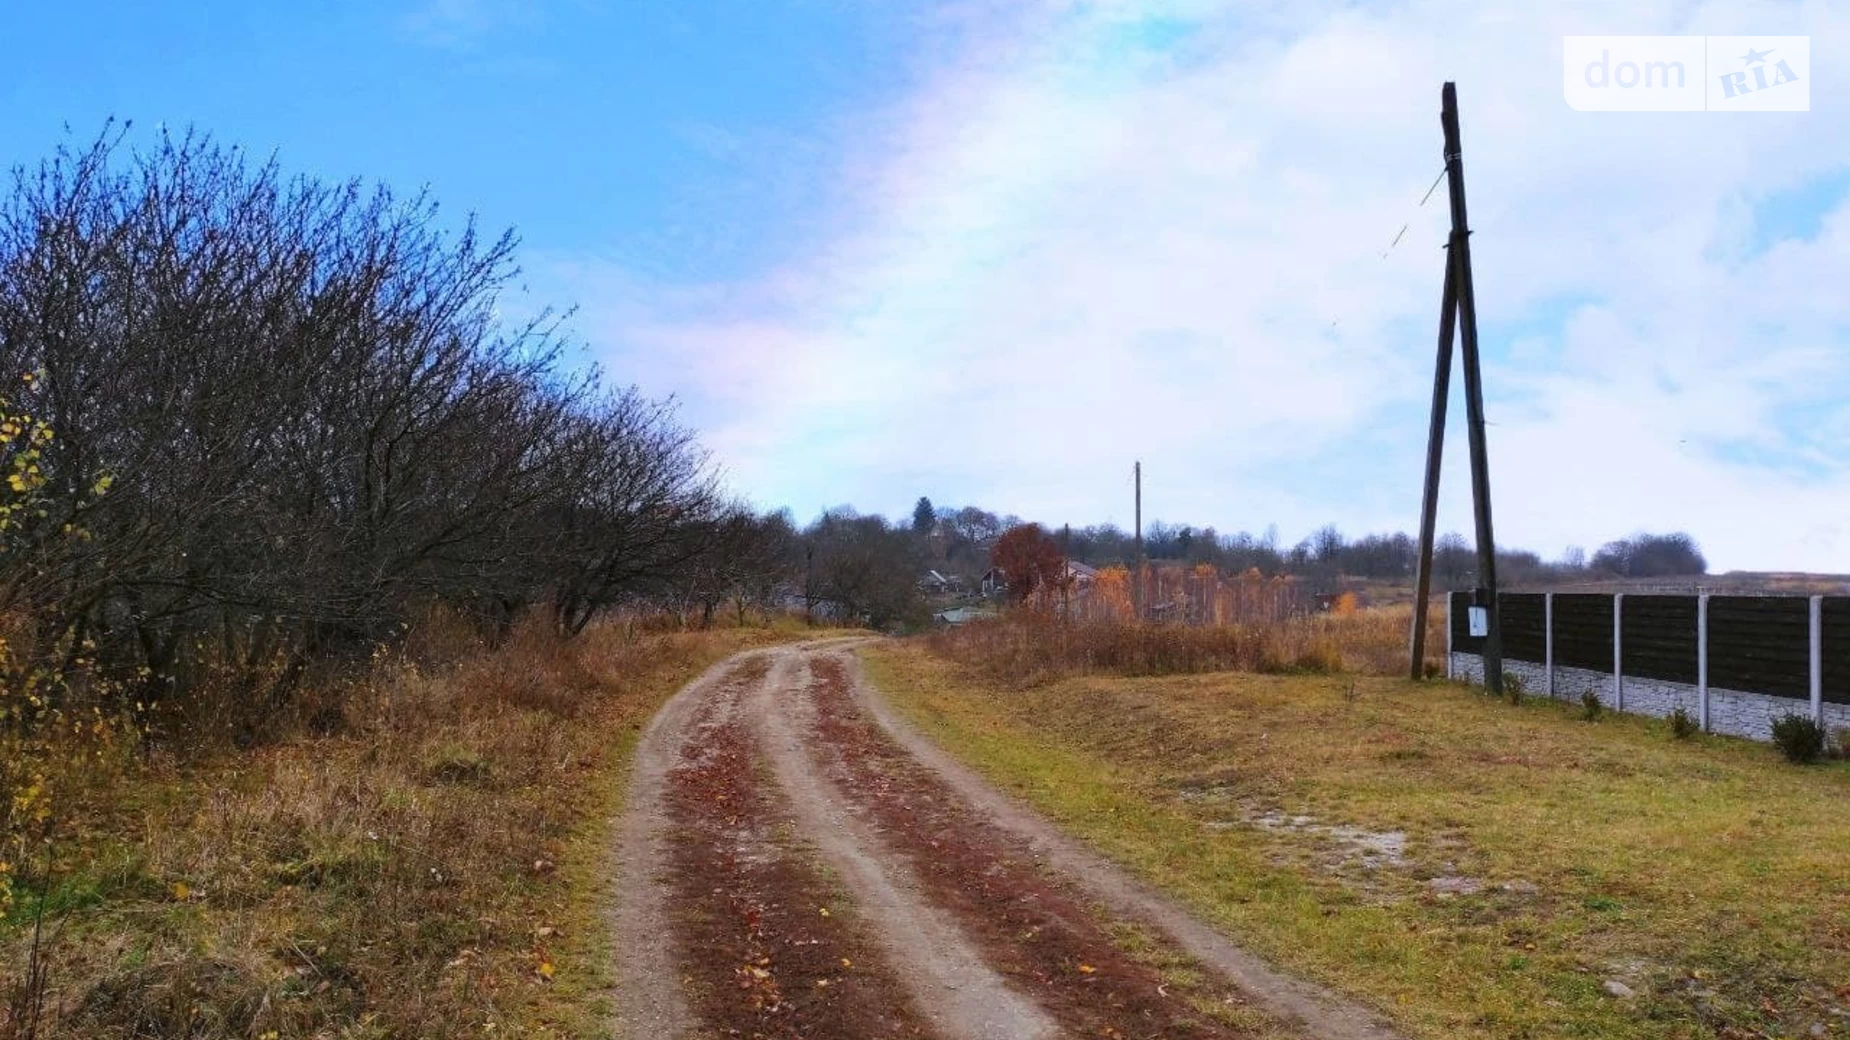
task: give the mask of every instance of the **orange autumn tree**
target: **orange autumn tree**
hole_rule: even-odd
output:
[[[1065,561],[1058,543],[1037,524],[1029,523],[1010,528],[998,540],[991,554],[991,563],[1002,570],[1012,600],[1020,604],[1039,591],[1044,600],[1060,583]]]
[[[1112,565],[1099,570],[1089,594],[1089,609],[1085,616],[1091,620],[1121,621],[1130,619],[1133,615],[1133,603],[1130,593],[1130,575],[1128,569],[1121,565]]]

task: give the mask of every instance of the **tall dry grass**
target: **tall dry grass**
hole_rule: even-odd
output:
[[[1402,674],[1406,668],[1411,605],[1254,623],[1207,626],[1123,623],[1106,621],[1064,621],[1046,612],[1017,611],[998,619],[974,622],[932,634],[927,642],[937,652],[1014,685],[1031,685],[1077,674],[1099,673],[1140,676],[1235,670],[1268,673],[1333,673]],[[1428,628],[1428,668],[1437,668],[1444,641],[1442,617],[1432,616]]]
[[[492,650],[466,625],[432,622],[358,676],[315,694],[298,736],[248,750],[226,749],[185,757],[89,759],[88,775],[56,776],[47,835],[15,863],[20,898],[0,922],[0,997],[27,994],[33,920],[42,897],[49,934],[44,1010],[33,1022],[6,1008],[31,1002],[0,999],[0,1038],[271,1038],[576,1035],[571,1015],[599,985],[601,928],[584,888],[602,873],[603,832],[632,735],[666,695],[723,655],[785,637],[770,628],[658,633],[645,624],[607,624],[564,642],[544,624],[523,625]]]

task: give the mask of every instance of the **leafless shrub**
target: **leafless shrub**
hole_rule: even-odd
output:
[[[733,551],[759,522],[723,508],[707,458],[666,403],[561,367],[563,340],[555,314],[510,323],[499,296],[516,272],[512,234],[484,237],[469,220],[451,229],[430,199],[293,177],[197,134],[159,135],[144,150],[129,148],[126,127],[111,127],[89,147],[62,149],[37,167],[17,169],[0,220],[0,412],[31,417],[0,445],[0,464],[23,478],[1,489],[8,521],[0,530],[0,611],[31,618],[35,654],[16,655],[12,667],[72,677],[88,668],[105,682],[50,684],[45,710],[67,710],[108,690],[106,708],[134,704],[234,739],[255,740],[325,661],[358,661],[436,607],[502,634],[525,605],[547,605],[560,632],[580,633],[595,614],[627,602],[668,600],[698,586],[709,619],[716,590],[745,596],[741,559],[767,570],[763,557]],[[693,569],[717,554],[731,569],[714,579]]]

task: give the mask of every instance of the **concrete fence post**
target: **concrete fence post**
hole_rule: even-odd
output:
[[[1617,710],[1624,711],[1623,657],[1622,650],[1622,605],[1624,593],[1615,593],[1613,599],[1613,615],[1612,622],[1613,644],[1613,707]]]
[[[1544,593],[1544,619],[1545,637],[1544,656],[1546,692],[1552,699],[1556,694],[1556,682],[1554,656],[1554,641],[1553,618],[1554,592]]]
[[[1811,716],[1813,720],[1821,725],[1823,721],[1822,678],[1822,595],[1812,595],[1809,600],[1809,689]]]
[[[1697,596],[1697,661],[1699,724],[1701,729],[1706,732],[1711,730],[1708,655],[1708,618],[1709,596],[1706,592]]]

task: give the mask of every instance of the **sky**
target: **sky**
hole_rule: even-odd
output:
[[[1417,527],[1448,212],[1440,175],[1439,85],[1459,83],[1497,540],[1553,556],[1643,530],[1691,532],[1717,569],[1850,571],[1850,62],[1846,16],[1813,2],[1394,3],[1170,0],[335,0],[315,5],[66,1],[0,13],[10,59],[0,78],[0,160],[26,164],[116,117],[146,128],[193,126],[315,177],[376,179],[521,235],[523,273],[508,308],[569,307],[577,360],[679,405],[738,495],[806,518],[837,503],[902,516],[919,495],[1053,523],[1132,522],[1131,464],[1143,461],[1145,517],[1300,537],[1328,522],[1352,535]],[[1563,100],[1563,35],[1809,35],[1809,112],[1579,112]],[[1454,375],[1439,528],[1472,531],[1461,379]]]

